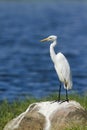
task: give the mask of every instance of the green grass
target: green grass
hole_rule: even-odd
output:
[[[47,100],[51,101],[52,100],[56,100],[57,96],[56,94],[52,94],[54,95],[50,95],[49,97],[44,98],[40,100],[36,99],[31,97],[32,98],[28,98],[23,101],[16,101],[12,103],[8,103],[7,101],[3,101],[0,105],[0,130],[4,130],[3,129],[6,123],[21,113],[26,110],[29,105],[35,102],[43,101],[47,101]],[[76,94],[74,95],[70,95],[70,100],[74,100],[78,102],[86,109],[87,109],[87,97],[86,95],[82,96],[80,96]],[[87,130],[87,125],[85,128],[85,125],[83,129],[83,127],[75,126],[73,128],[67,129],[65,130]],[[61,97],[64,98],[64,96]]]
[[[79,125],[81,126],[74,126],[71,128],[67,128],[64,130],[87,130],[87,126],[83,126]]]
[[[6,123],[21,113],[26,110],[27,107],[31,104],[38,101],[36,100],[38,99],[32,98],[28,99],[27,99],[23,101],[16,101],[12,103],[8,103],[7,101],[3,101],[0,105],[0,130],[4,130],[3,129]]]

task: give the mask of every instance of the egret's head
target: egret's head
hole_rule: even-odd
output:
[[[41,42],[52,41],[52,42],[56,40],[57,38],[57,36],[53,35],[50,36],[46,38],[41,40]]]

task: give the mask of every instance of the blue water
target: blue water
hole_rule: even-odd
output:
[[[0,2],[0,100],[6,99],[12,101],[18,99],[22,99],[27,96],[32,95],[37,98],[40,98],[49,95],[49,94],[57,92],[58,90],[59,81],[49,54],[49,43],[43,43],[43,44],[39,42],[42,38],[46,37],[52,34],[58,35],[58,44],[55,48],[55,52],[61,51],[67,58],[70,64],[72,72],[73,82],[73,88],[70,93],[76,92],[80,94],[83,94],[87,92],[87,3],[79,2],[24,2]],[[62,86],[62,92],[65,92]]]

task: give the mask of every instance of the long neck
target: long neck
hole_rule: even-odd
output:
[[[55,58],[56,54],[54,50],[55,45],[57,44],[56,39],[52,44],[51,42],[50,49],[50,55],[53,62],[55,62]]]

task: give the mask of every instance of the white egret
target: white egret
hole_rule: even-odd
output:
[[[41,41],[41,42],[45,42],[48,41],[52,42],[50,46],[50,55],[52,60],[54,64],[54,66],[60,81],[59,93],[58,97],[58,101],[60,101],[61,86],[61,81],[64,85],[65,90],[66,89],[66,100],[64,101],[69,101],[68,97],[68,93],[67,90],[71,89],[72,87],[72,78],[71,73],[70,66],[65,56],[60,52],[56,54],[54,50],[55,45],[56,47],[57,41],[57,36],[53,35],[50,36],[42,40]]]

